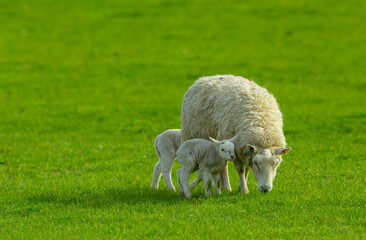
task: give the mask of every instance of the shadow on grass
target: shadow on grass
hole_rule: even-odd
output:
[[[147,188],[135,187],[137,188],[121,189],[116,188],[98,189],[92,189],[85,191],[78,191],[66,193],[58,192],[60,193],[48,192],[34,195],[29,197],[28,200],[32,202],[43,203],[51,203],[63,205],[78,205],[84,207],[106,207],[114,205],[139,205],[143,204],[162,205],[174,205],[188,201],[195,205],[205,201],[204,194],[198,193],[193,193],[193,199],[187,200],[181,197],[179,193],[175,192],[170,192],[166,190],[151,190]]]

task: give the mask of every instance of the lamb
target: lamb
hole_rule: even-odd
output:
[[[262,192],[268,192],[272,190],[274,180],[277,168],[282,160],[282,156],[290,151],[292,148],[286,148],[286,143],[282,128],[283,128],[282,115],[275,98],[266,89],[261,87],[255,83],[242,77],[230,75],[216,75],[218,76],[204,77],[197,80],[188,90],[184,96],[182,107],[181,120],[182,141],[197,138],[208,139],[209,136],[219,139],[224,139],[235,134],[239,134],[235,146],[235,153],[237,157],[234,163],[240,179],[240,192],[248,193],[247,179],[251,168],[258,183],[258,189]],[[228,174],[228,169],[227,165],[221,173],[224,189],[231,190]]]
[[[167,130],[158,136],[155,140],[155,150],[158,156],[159,160],[156,164],[154,169],[152,181],[150,189],[158,189],[160,178],[162,174],[168,190],[176,191],[171,179],[171,172],[173,163],[176,156],[176,150],[180,147],[181,143],[181,129],[171,129]]]
[[[195,187],[202,179],[205,187],[205,193],[206,197],[210,195],[211,179],[213,180],[215,186],[216,194],[220,194],[220,172],[224,169],[227,164],[227,161],[231,161],[235,160],[235,146],[234,144],[238,136],[236,136],[228,140],[218,141],[209,137],[210,141],[203,139],[194,139],[185,141],[177,152],[177,160],[181,165],[181,169],[177,170],[177,176],[180,187],[180,193],[188,199],[191,198],[188,182],[191,174],[196,171],[199,170],[197,174],[197,179],[192,183]]]

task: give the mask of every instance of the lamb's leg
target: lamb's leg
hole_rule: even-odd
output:
[[[150,188],[151,189],[158,189],[159,185],[159,183],[161,175],[161,166],[160,161],[158,161],[155,166],[154,168],[152,182]]]
[[[191,194],[189,188],[189,178],[191,174],[191,173],[190,169],[184,169],[184,167],[180,173],[180,179],[183,191],[186,198],[189,199],[191,198]]]
[[[201,172],[199,171],[197,171],[197,178],[191,183],[190,183],[189,187],[191,190],[195,188],[202,180]]]
[[[179,188],[181,196],[184,196],[184,192],[183,187],[181,180],[181,175],[182,169],[178,169],[177,172],[177,177],[179,185]]]
[[[219,195],[221,194],[220,185],[220,173],[214,173],[213,176],[212,176],[215,187],[216,194]]]
[[[232,191],[232,190],[229,179],[228,168],[228,164],[226,164],[225,168],[222,170],[220,174],[221,174],[222,186],[223,189],[228,191]]]
[[[202,171],[202,177],[205,189],[205,196],[208,197],[211,195],[211,173],[208,171]]]
[[[239,190],[241,193],[249,193],[249,191],[247,187],[247,178],[249,171],[249,169],[246,169],[245,165],[242,162],[238,161],[234,161],[235,166],[239,176],[240,181],[240,185]],[[245,171],[245,175],[244,177],[244,173]]]
[[[170,154],[165,154],[161,156],[160,163],[161,161],[162,174],[166,185],[168,189],[168,190],[175,191],[176,191],[171,179],[171,174],[172,168],[174,161],[175,157],[175,153],[168,153]]]

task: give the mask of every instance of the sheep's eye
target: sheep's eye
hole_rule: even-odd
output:
[[[224,152],[226,150],[222,149],[220,150]]]
[[[258,163],[256,162],[254,162],[254,166],[255,164],[258,168]]]

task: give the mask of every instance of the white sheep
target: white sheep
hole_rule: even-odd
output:
[[[231,75],[217,75],[219,76],[203,77],[197,80],[188,90],[184,96],[182,108],[181,121],[182,140],[184,141],[195,138],[201,138],[206,139],[210,136],[220,139],[224,139],[238,133],[238,139],[235,145],[235,152],[237,157],[234,163],[240,179],[240,192],[248,193],[247,181],[249,171],[251,168],[258,183],[258,189],[263,192],[267,192],[272,190],[272,182],[275,177],[277,167],[282,160],[281,155],[285,154],[291,150],[291,148],[285,148],[286,143],[282,128],[283,127],[282,116],[275,98],[266,89],[261,87],[252,81],[243,78]],[[231,191],[228,175],[227,165],[221,174],[224,188]]]
[[[155,140],[155,150],[158,156],[159,160],[156,164],[154,169],[152,181],[150,189],[157,189],[159,185],[159,181],[162,174],[166,185],[169,190],[175,191],[175,188],[172,182],[171,177],[171,172],[173,163],[176,156],[176,150],[180,147],[181,143],[181,129],[171,129],[167,130],[158,136]]]
[[[220,141],[210,138],[210,141],[203,139],[194,139],[185,141],[177,152],[177,160],[181,165],[181,169],[177,170],[177,176],[180,187],[180,193],[187,198],[191,198],[188,182],[191,174],[198,170],[197,175],[197,179],[192,183],[193,187],[197,185],[201,179],[203,180],[205,188],[205,195],[210,196],[211,180],[212,179],[215,186],[216,193],[220,195],[220,172],[224,169],[227,164],[227,161],[231,161],[235,160],[235,147],[234,143],[238,136],[236,136],[228,140]]]

